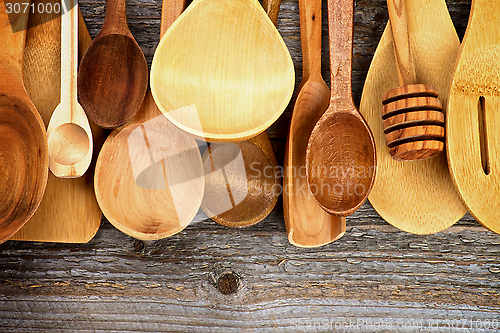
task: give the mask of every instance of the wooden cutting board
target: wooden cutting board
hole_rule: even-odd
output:
[[[377,152],[377,171],[374,185],[368,200],[383,219],[402,230],[417,234],[435,233],[450,226],[460,219],[466,212],[450,176],[445,153],[431,159],[416,161],[396,161],[391,158],[383,130],[382,117],[382,97],[385,92],[398,86],[398,80],[393,48],[392,30],[388,24],[383,34],[373,58],[365,83],[360,105],[360,111],[367,121],[374,135]],[[449,85],[451,81],[460,44],[444,0],[428,0],[410,1],[406,0],[408,11],[408,33],[416,70],[417,82],[433,85],[438,92],[443,105],[446,105]]]
[[[473,216],[485,226],[495,232],[500,234],[500,212],[498,208],[500,201],[500,101],[500,23],[500,8],[497,0],[473,0],[467,30],[462,45],[458,63],[451,88],[448,107],[447,128],[447,152],[450,170],[454,181],[464,202]]]
[[[94,140],[94,154],[91,166],[83,177],[74,179],[65,179],[57,178],[50,171],[45,193],[41,203],[34,215],[11,239],[16,240],[48,242],[85,243],[92,239],[99,228],[102,214],[95,197],[93,186],[94,163],[105,136],[103,129],[91,123]],[[59,16],[47,22],[47,14],[31,14],[29,18],[24,64],[24,74],[25,86],[32,101],[38,110],[47,127],[51,116],[60,99],[60,36],[61,20]],[[79,48],[80,58],[91,42],[91,38],[80,13],[79,32]],[[33,0],[34,4],[49,2],[51,0]]]

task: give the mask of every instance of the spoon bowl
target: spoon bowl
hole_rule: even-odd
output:
[[[82,160],[89,155],[90,142],[86,131],[78,125],[70,123],[68,123],[56,128],[52,133],[48,140],[48,144],[49,154],[55,163],[63,165],[73,165]],[[64,142],[67,144],[61,145],[60,143]],[[91,150],[90,155],[91,157]]]

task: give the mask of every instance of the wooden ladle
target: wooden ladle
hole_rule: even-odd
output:
[[[142,103],[146,93],[148,81],[148,68],[144,55],[131,33],[127,25],[126,10],[126,0],[107,0],[104,23],[101,29],[82,59],[78,73],[78,95],[82,106],[90,119],[100,126],[106,128],[113,128],[123,125],[134,117]]]
[[[12,13],[8,15],[6,11],[6,4],[12,5],[15,1],[5,1],[0,6],[0,39],[3,44],[0,50],[0,193],[0,242],[4,241],[20,229],[23,225],[34,213],[41,201],[47,182],[49,167],[46,131],[42,120],[36,109],[30,100],[23,83],[22,67],[28,12]]]
[[[374,139],[368,126],[356,108],[352,99],[351,76],[353,32],[353,14],[354,0],[328,0],[330,52],[331,88],[330,105],[313,129],[308,143],[306,155],[306,171],[311,191],[320,205],[329,213],[344,216],[350,215],[360,207],[366,199],[373,184],[375,173],[376,160]]]
[[[194,0],[191,4],[165,34],[155,52],[151,69],[151,88],[153,96],[159,108],[176,126],[198,138],[210,141],[241,142],[257,135],[269,127],[284,111],[293,93],[294,83],[294,68],[292,60],[285,43],[257,0],[234,0],[230,1],[210,0]],[[178,113],[171,111],[188,105],[192,112]]]
[[[78,55],[78,5],[75,0],[70,0],[68,11],[61,17],[61,96],[60,103],[53,112],[47,130],[50,169],[55,176],[62,178],[77,178],[83,175],[88,168],[92,159],[93,147],[92,131],[86,115],[77,99],[77,77]]]
[[[394,43],[394,50],[398,72],[398,79],[400,86],[387,91],[383,97],[383,112],[382,116],[385,135],[390,154],[396,160],[413,160],[429,158],[438,155],[443,151],[445,134],[444,121],[445,117],[436,89],[429,85],[416,84],[417,80],[409,41],[407,15],[405,0],[387,0],[387,4]]]

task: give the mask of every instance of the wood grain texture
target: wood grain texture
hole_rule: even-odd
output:
[[[447,122],[448,129],[452,132],[447,136],[447,152],[450,170],[454,181],[465,204],[474,216],[487,227],[500,234],[500,216],[496,208],[500,192],[500,176],[499,172],[500,150],[499,124],[498,111],[500,103],[498,86],[500,82],[498,63],[497,59],[500,51],[500,33],[496,28],[500,15],[500,11],[495,1],[473,1],[469,24],[464,39],[456,71],[453,80],[448,107],[451,112],[451,117]]]

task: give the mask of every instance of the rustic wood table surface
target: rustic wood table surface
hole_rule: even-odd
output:
[[[347,219],[347,232],[340,240],[319,248],[301,249],[287,243],[281,200],[270,216],[258,225],[242,230],[229,229],[206,219],[202,213],[182,232],[168,239],[146,242],[136,240],[120,232],[104,219],[96,237],[88,244],[33,243],[8,241],[0,246],[0,332],[72,332],[76,331],[119,332],[153,331],[178,332],[371,332],[375,331],[394,332],[500,332],[500,236],[485,229],[468,214],[451,228],[433,235],[419,236],[400,231],[382,220],[368,203]],[[353,92],[357,106],[370,62],[388,18],[385,0],[360,0],[356,2],[353,74]],[[159,36],[161,0],[127,0],[129,27],[143,50],[150,65]],[[298,6],[298,0],[283,0],[278,27],[294,59],[298,85],[302,74]],[[96,36],[104,17],[105,0],[81,0],[80,5],[92,37]],[[286,113],[269,129],[279,161],[283,161],[283,153],[293,99]],[[447,3],[460,38],[464,35],[471,4],[469,0],[454,0]],[[323,10],[324,77],[328,79],[327,29],[326,10]]]

